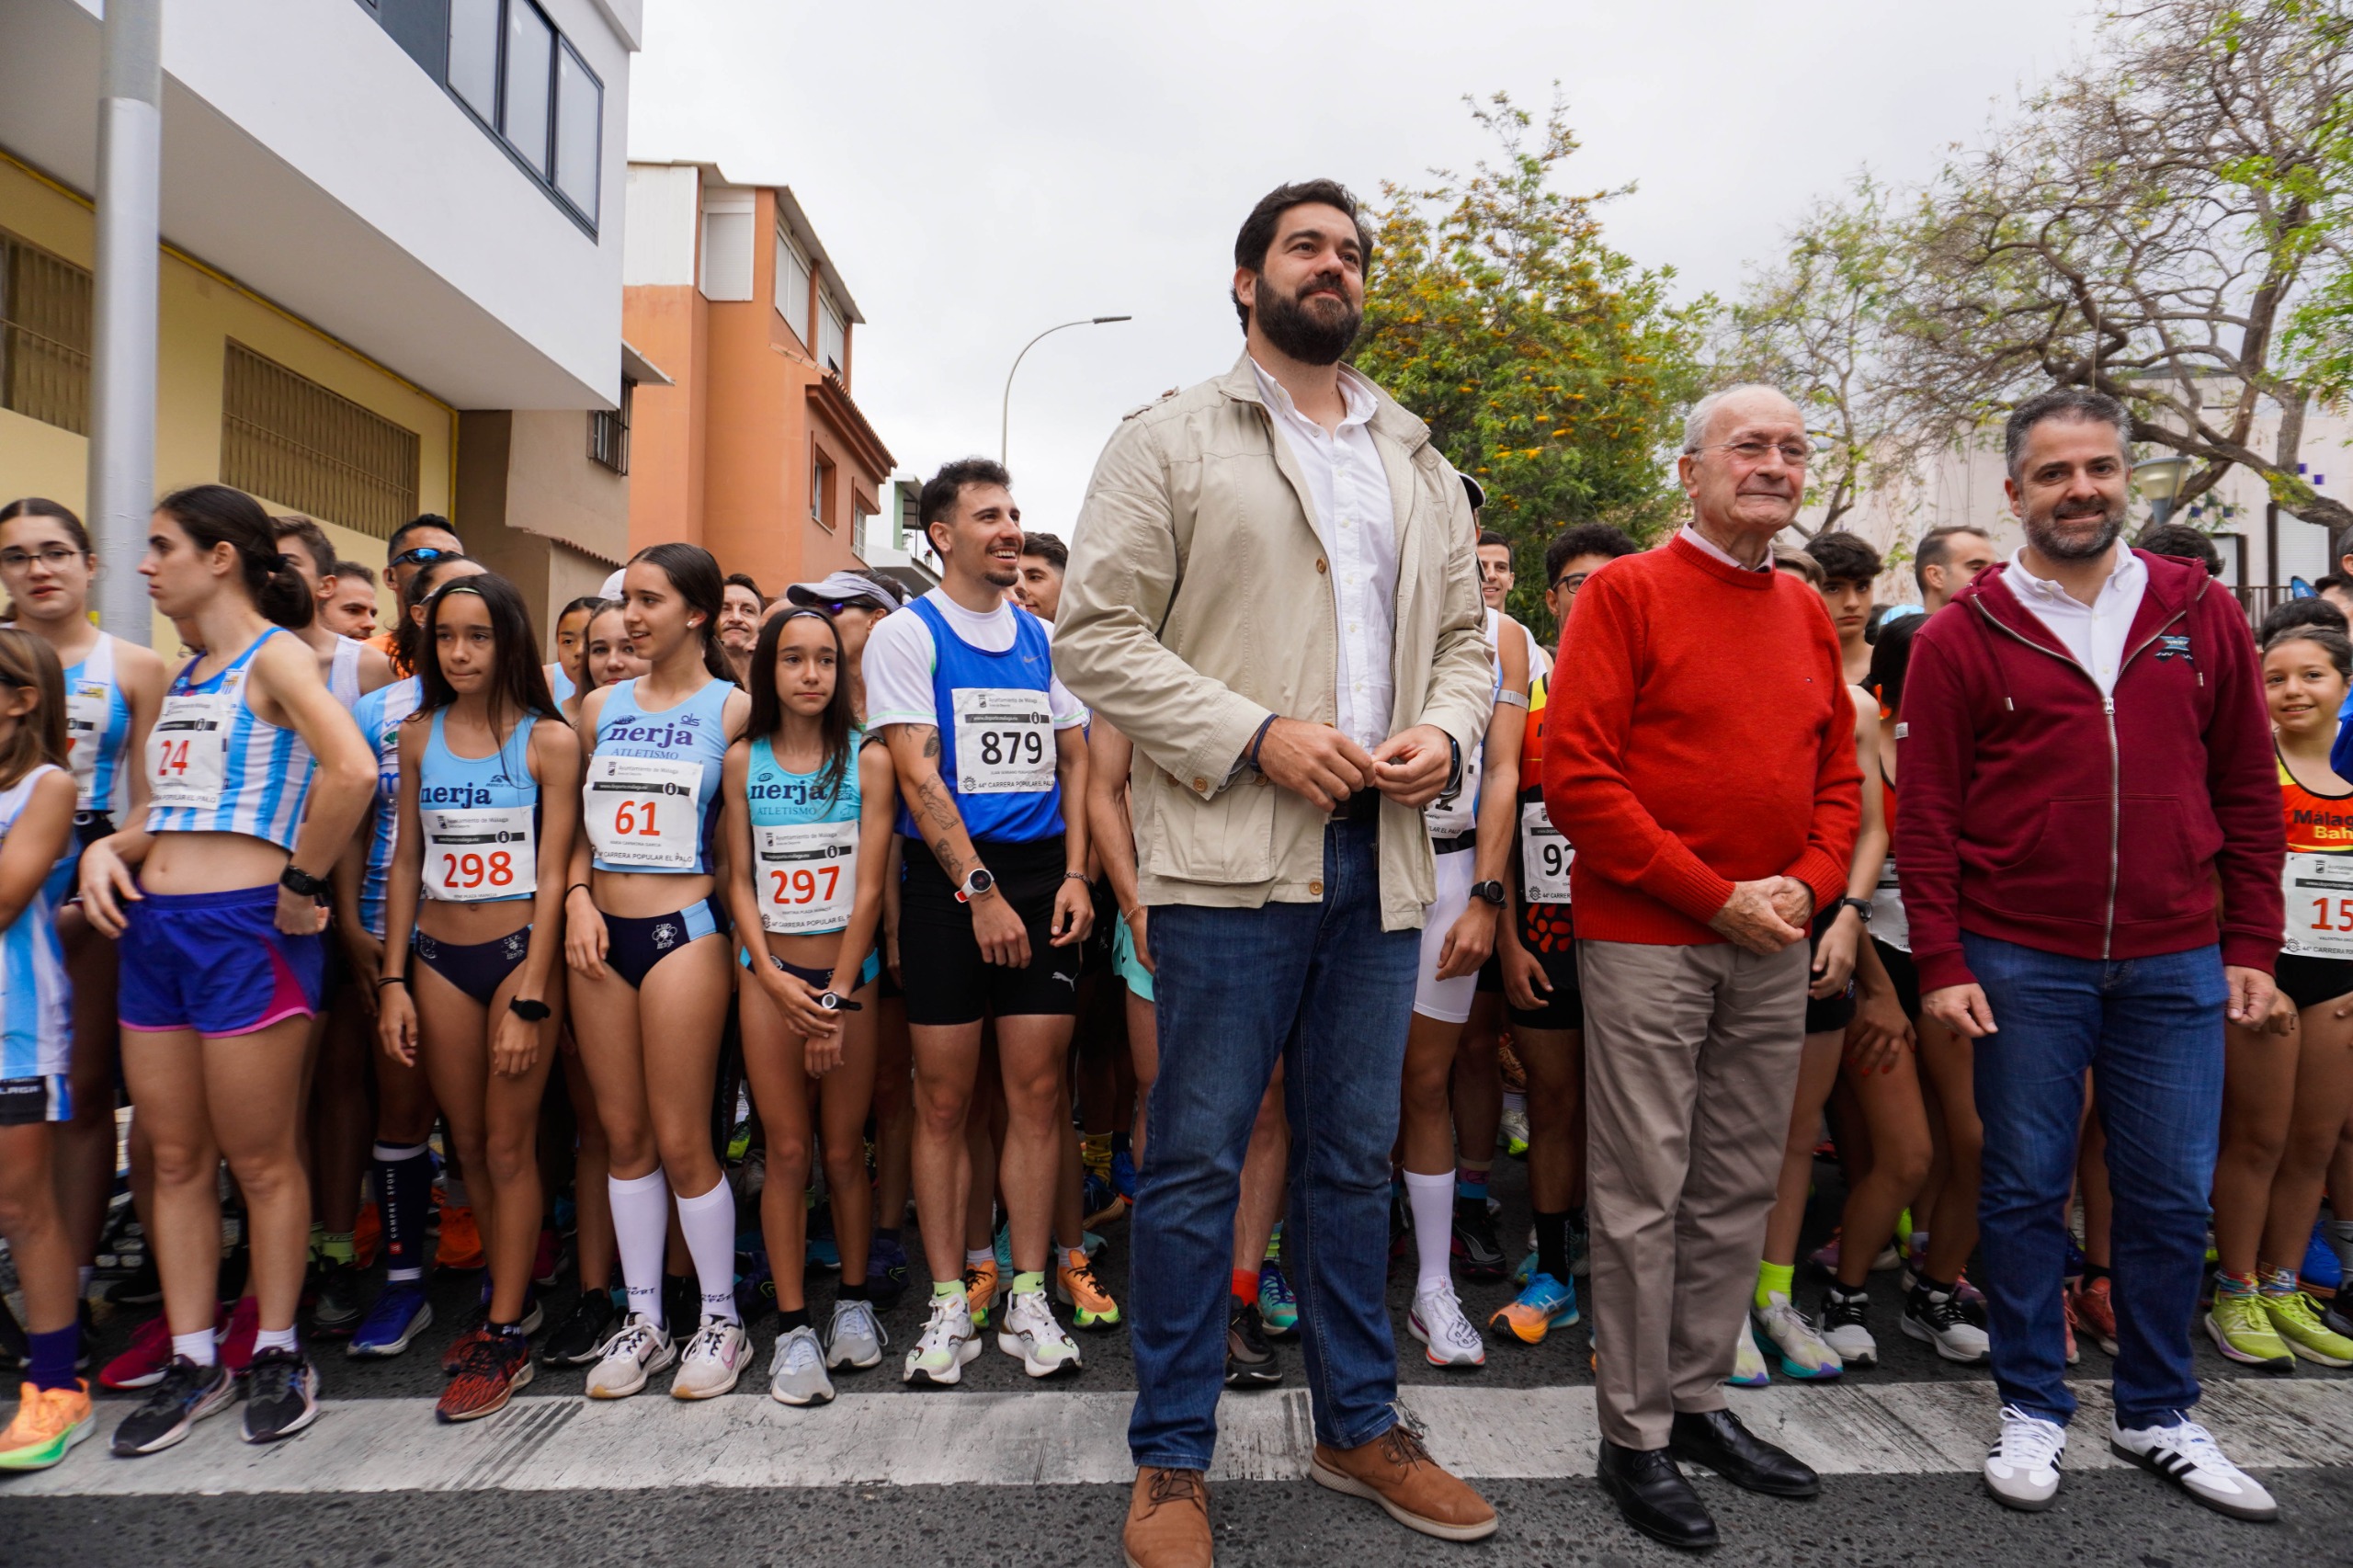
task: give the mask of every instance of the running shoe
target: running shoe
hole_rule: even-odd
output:
[[[1756,1330],[1777,1350],[1781,1370],[1787,1377],[1802,1381],[1824,1381],[1838,1379],[1845,1369],[1842,1358],[1784,1292],[1768,1292],[1767,1306],[1751,1311]]]
[[[388,1281],[351,1337],[346,1354],[352,1358],[385,1358],[402,1355],[434,1319],[422,1280]]]
[[[1870,1369],[1878,1364],[1877,1342],[1867,1326],[1870,1296],[1867,1287],[1849,1291],[1834,1281],[1824,1292],[1821,1322],[1823,1338],[1836,1352],[1844,1368],[1859,1370]]]
[[[754,1357],[751,1343],[742,1324],[733,1319],[707,1315],[680,1355],[670,1392],[678,1400],[700,1400],[723,1395],[731,1392]]]
[[[805,1247],[806,1263],[808,1267],[834,1273],[839,1273],[842,1267],[837,1240],[832,1235],[808,1237]]]
[[[1518,1297],[1489,1317],[1490,1325],[1500,1323],[1514,1337],[1529,1346],[1540,1344],[1551,1327],[1574,1325],[1580,1318],[1574,1284],[1558,1280],[1548,1273],[1537,1272],[1529,1275]]]
[[[2333,1301],[2325,1308],[2322,1318],[2323,1325],[2333,1333],[2353,1339],[2353,1309],[2340,1301]]]
[[[5,1297],[0,1297],[0,1369],[15,1369],[28,1366],[30,1357],[29,1343],[25,1332],[6,1301]]]
[[[1123,1147],[1114,1150],[1109,1167],[1109,1176],[1114,1191],[1132,1207],[1136,1191],[1136,1172],[1133,1153],[1131,1148]]]
[[[824,1336],[824,1364],[829,1368],[870,1369],[880,1363],[889,1338],[868,1301],[836,1301]]]
[[[2353,1339],[2326,1327],[2319,1303],[2311,1295],[2299,1291],[2283,1295],[2259,1294],[2258,1301],[2275,1330],[2295,1357],[2322,1366],[2338,1369],[2353,1366]]]
[[[2333,1297],[2343,1284],[2343,1264],[2329,1243],[2324,1222],[2316,1221],[2299,1274],[2302,1289],[2309,1295],[2324,1300]]]
[[[977,1332],[967,1301],[960,1292],[936,1293],[924,1334],[905,1359],[902,1381],[907,1383],[936,1386],[953,1386],[961,1381],[961,1369],[982,1352]]]
[[[1086,1228],[1110,1224],[1125,1219],[1131,1206],[1130,1200],[1113,1188],[1108,1174],[1088,1170],[1083,1177],[1082,1210]]]
[[[2065,1299],[2067,1312],[2079,1335],[2089,1337],[2104,1353],[2112,1357],[2118,1353],[2117,1326],[2109,1278],[2104,1277],[2086,1280],[2069,1290]]]
[[[445,1349],[441,1358],[441,1369],[445,1376],[452,1376],[465,1363],[472,1347],[492,1335],[494,1332],[488,1322],[486,1310],[477,1309],[469,1324]]]
[[[1744,1317],[1736,1342],[1733,1367],[1725,1381],[1729,1386],[1744,1388],[1763,1388],[1770,1384],[1769,1369],[1748,1321]]]
[[[786,1331],[778,1338],[772,1351],[770,1375],[770,1397],[792,1407],[830,1403],[836,1393],[827,1370],[828,1359],[813,1327],[803,1324]]]
[[[348,1264],[324,1264],[316,1273],[312,1314],[313,1331],[324,1337],[347,1338],[353,1334],[364,1312],[363,1278],[356,1266]]]
[[[591,1399],[614,1399],[627,1397],[642,1390],[651,1375],[670,1366],[676,1358],[676,1349],[665,1327],[640,1313],[631,1312],[601,1349],[598,1360],[587,1375],[583,1392]]]
[[[504,1332],[492,1332],[474,1341],[436,1404],[436,1418],[444,1424],[484,1418],[506,1407],[515,1392],[529,1383],[536,1373],[527,1335],[518,1328]]]
[[[613,1330],[616,1312],[608,1291],[601,1290],[583,1290],[571,1309],[555,1326],[542,1345],[540,1355],[545,1364],[568,1367],[586,1365],[601,1358],[602,1347]]]
[[[1083,1252],[1069,1252],[1056,1268],[1056,1300],[1073,1308],[1073,1324],[1082,1329],[1107,1330],[1118,1325],[1121,1320],[1119,1304],[1100,1283],[1090,1263]]]
[[[1230,1304],[1224,1379],[1225,1387],[1241,1389],[1267,1387],[1279,1384],[1283,1378],[1279,1362],[1266,1336],[1258,1314],[1253,1305],[1229,1297]]]
[[[1962,1364],[1978,1364],[1988,1359],[1990,1341],[1985,1330],[1969,1321],[1956,1291],[1931,1291],[1925,1283],[1915,1287],[1907,1298],[1900,1324],[1905,1335],[1932,1346],[1941,1359]]]
[[[2000,1411],[2001,1430],[1982,1468],[1988,1494],[2011,1508],[2032,1512],[2049,1508],[2061,1483],[2060,1465],[2066,1441],[2065,1430],[2055,1423],[2006,1405]]]
[[[355,1220],[353,1238],[355,1266],[364,1273],[371,1267],[381,1244],[382,1230],[381,1210],[377,1203],[369,1201],[361,1204]]]
[[[112,1451],[119,1457],[137,1457],[167,1449],[185,1438],[195,1423],[225,1408],[238,1397],[238,1381],[224,1365],[200,1366],[184,1357],[176,1358],[143,1402],[119,1424],[111,1441]]]
[[[1528,1151],[1529,1128],[1525,1108],[1506,1108],[1499,1123],[1498,1144],[1510,1158],[1526,1159]]]
[[[877,1234],[871,1241],[866,1285],[870,1301],[880,1310],[886,1311],[896,1304],[905,1289],[908,1276],[908,1259],[903,1244],[899,1239]]]
[[[109,1390],[129,1391],[150,1387],[163,1381],[173,1361],[172,1338],[165,1318],[159,1315],[142,1324],[134,1332],[126,1350],[107,1363],[97,1375],[100,1385]],[[226,1312],[217,1311],[214,1335],[216,1346],[226,1333]]]
[[[993,1255],[1000,1278],[1009,1280],[1013,1274],[1017,1272],[1013,1266],[1008,1220],[1000,1223],[993,1241]]]
[[[1003,1276],[993,1260],[985,1265],[968,1265],[962,1278],[965,1298],[970,1310],[972,1328],[976,1332],[986,1327]]]
[[[540,1231],[531,1275],[532,1283],[540,1290],[552,1289],[560,1276],[564,1259],[564,1252],[559,1233],[551,1227],[543,1227]]]
[[[1841,1257],[1842,1229],[1836,1228],[1826,1243],[1809,1256],[1809,1261],[1827,1273],[1836,1274]],[[1885,1272],[1901,1268],[1904,1261],[1903,1253],[1892,1239],[1875,1256],[1869,1272]]]
[[[2202,1321],[2210,1337],[2227,1358],[2275,1373],[2290,1373],[2296,1358],[2265,1311],[2256,1293],[2234,1294],[2218,1291]]]
[[[2199,1503],[2229,1517],[2263,1523],[2278,1517],[2277,1505],[2264,1487],[2225,1459],[2204,1426],[2186,1419],[2174,1425],[2134,1429],[2123,1428],[2111,1420],[2109,1447],[2116,1455],[2167,1479]]]
[[[47,1469],[60,1462],[71,1449],[90,1436],[95,1428],[95,1417],[86,1382],[78,1381],[74,1388],[43,1390],[27,1381],[20,1386],[20,1402],[14,1418],[0,1437],[0,1471],[32,1471]]]
[[[1509,1263],[1502,1248],[1492,1212],[1485,1204],[1458,1205],[1454,1209],[1451,1230],[1450,1253],[1459,1262],[1463,1278],[1473,1280],[1495,1280],[1504,1278]]]
[[[250,1444],[275,1442],[292,1436],[312,1425],[318,1415],[318,1373],[300,1348],[271,1347],[256,1353],[245,1373],[246,1397],[242,1436]]]
[[[131,1274],[108,1287],[105,1298],[110,1304],[120,1307],[159,1305],[163,1300],[159,1270],[152,1251],[143,1252]]]
[[[2081,1359],[2075,1325],[2073,1318],[2063,1312],[2063,1297],[2062,1321],[2063,1339],[2063,1357],[2064,1364],[2071,1367],[2077,1365]]]
[[[1409,1333],[1426,1346],[1426,1358],[1430,1365],[1442,1368],[1477,1368],[1484,1366],[1484,1344],[1463,1312],[1451,1283],[1443,1283],[1415,1293],[1408,1317]]]
[[[1590,1271],[1590,1240],[1588,1224],[1584,1210],[1574,1210],[1570,1221],[1568,1241],[1569,1261],[1573,1278],[1588,1278]]]
[[[1083,1367],[1080,1348],[1057,1320],[1044,1290],[1009,1295],[998,1336],[998,1348],[1021,1362],[1024,1369],[1032,1379],[1042,1379],[1066,1371],[1076,1372]]]
[[[1279,1264],[1270,1260],[1261,1263],[1256,1307],[1263,1329],[1269,1337],[1279,1338],[1296,1334],[1299,1313],[1295,1297]]]
[[[258,1306],[256,1298],[244,1296],[236,1301],[228,1315],[226,1330],[219,1338],[219,1360],[234,1374],[243,1375],[253,1361],[258,1328]]]
[[[470,1205],[451,1205],[442,1194],[439,1208],[439,1229],[433,1267],[440,1270],[470,1270],[483,1267],[485,1259],[478,1226]]]

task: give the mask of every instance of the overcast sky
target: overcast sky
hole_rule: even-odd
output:
[[[1281,180],[1331,175],[1372,198],[1384,179],[1416,182],[1433,166],[1465,168],[1489,148],[1461,100],[1503,89],[1540,115],[1557,79],[1583,144],[1563,180],[1572,189],[1639,186],[1605,212],[1608,239],[1644,265],[1674,267],[1681,294],[1736,291],[1745,265],[1772,256],[1791,222],[1864,163],[1897,180],[1926,176],[2019,87],[2055,67],[2089,35],[2065,0],[1979,0],[1961,7],[1870,0],[1813,0],[1769,10],[1710,0],[1404,3],[1247,6],[1206,0],[1150,6],[1030,3],[816,6],[770,0],[646,0],[646,46],[632,80],[631,156],[716,161],[732,179],[792,187],[868,321],[857,329],[852,392],[905,472],[996,447],[1006,373],[1026,339],[1072,317],[1128,312],[1132,323],[1063,332],[1030,352],[1013,392],[1009,460],[1028,526],[1067,535],[1095,459],[1118,417],[1142,401],[1223,372],[1241,347],[1227,290],[1233,233],[1253,200]]]

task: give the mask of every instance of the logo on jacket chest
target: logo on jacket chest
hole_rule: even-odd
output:
[[[2190,637],[2186,634],[2162,634],[2158,639],[2153,656],[2159,662],[2178,658],[2194,665]]]

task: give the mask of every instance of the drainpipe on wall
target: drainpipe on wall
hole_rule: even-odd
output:
[[[147,521],[153,503],[157,378],[162,0],[106,0],[98,104],[96,265],[87,499],[97,550],[108,568],[97,583],[101,628],[143,646],[152,642],[152,607],[133,566],[143,553]]]

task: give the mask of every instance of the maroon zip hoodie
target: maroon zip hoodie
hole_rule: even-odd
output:
[[[2139,551],[2149,575],[2111,699],[2005,583],[2006,562],[1989,567],[1915,634],[1904,688],[1893,846],[1921,991],[1973,983],[1960,940],[1964,931],[2065,956],[2118,960],[2193,949],[2220,939],[2223,963],[2270,971],[2282,941],[2284,828],[2259,664],[2247,621],[2232,596],[2196,562]]]

